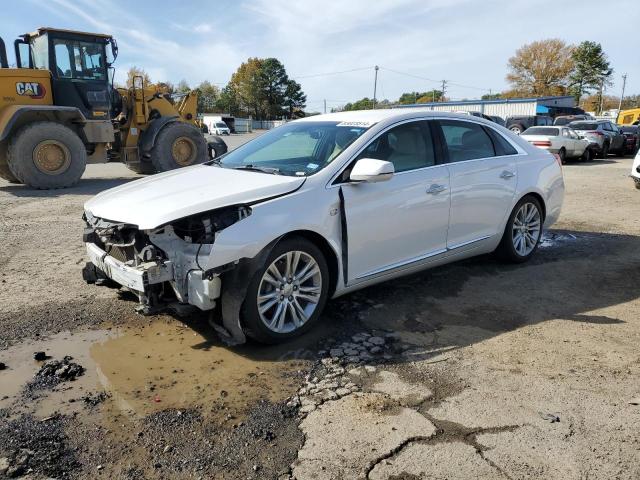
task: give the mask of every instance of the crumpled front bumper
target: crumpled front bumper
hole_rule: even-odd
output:
[[[85,269],[83,275],[86,281],[94,284],[97,277],[106,278],[136,293],[140,296],[151,297],[151,290],[154,285],[160,285],[168,282],[174,286],[177,282],[173,263],[169,260],[144,262],[134,266],[123,262],[115,258],[94,243],[86,243],[87,254],[91,265],[98,270],[98,275],[93,274]],[[180,299],[203,310],[212,310],[215,306],[215,300],[220,297],[221,283],[219,276],[213,276],[209,278],[203,277],[203,271],[190,271],[187,275],[187,295],[182,295],[180,291],[175,292]]]

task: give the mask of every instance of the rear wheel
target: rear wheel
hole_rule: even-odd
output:
[[[509,130],[511,131],[517,135],[519,135],[525,130],[523,126],[518,124],[517,124],[509,126]]]
[[[586,148],[581,157],[581,160],[584,162],[590,162],[592,159],[592,151],[590,148]]]
[[[31,124],[23,127],[17,132],[9,143],[8,156],[8,166],[15,178],[29,186],[40,189],[52,189],[70,187],[79,181],[86,167],[87,155],[85,146],[77,134],[72,130],[64,125],[54,122],[45,121]]]
[[[301,334],[311,328],[317,321],[327,300],[330,279],[326,260],[319,248],[305,238],[289,238],[276,245],[262,268],[257,271],[249,285],[243,305],[242,316],[247,336],[264,343],[278,343]]]
[[[559,150],[558,154],[560,158],[561,163],[564,164],[565,164],[566,160],[566,151],[564,147],[563,147]]]
[[[606,159],[608,158],[609,150],[609,145],[608,143],[604,143],[600,155],[600,156],[602,159]]]
[[[162,129],[158,135],[154,146],[151,151],[151,161],[157,172],[162,172],[197,164],[208,160],[208,153],[207,144],[201,132],[195,127],[189,124],[180,122],[175,122],[167,125]]]
[[[542,234],[543,219],[542,212],[542,208],[539,201],[533,196],[525,196],[515,206],[509,218],[501,241],[496,252],[499,256],[508,261],[515,263],[521,263],[527,261],[534,254],[538,247]]]

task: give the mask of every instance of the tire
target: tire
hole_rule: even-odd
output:
[[[599,156],[603,159],[607,159],[609,154],[609,145],[608,143],[604,143],[603,146]]]
[[[16,184],[21,182],[13,175],[8,165],[6,147],[0,145],[0,178],[4,179],[10,183]]]
[[[135,164],[126,164],[127,168],[138,174],[151,174],[155,173],[155,169],[150,162],[143,162]]]
[[[207,144],[202,133],[193,125],[181,122],[172,122],[162,128],[157,137],[154,146],[151,150],[151,161],[154,167],[157,172],[163,172],[187,166],[198,164],[208,160],[208,151]]]
[[[584,151],[582,156],[581,157],[582,162],[584,162],[586,163],[591,161],[592,159],[593,154],[591,149],[590,148],[586,148]]]
[[[329,271],[326,260],[318,247],[308,240],[300,237],[293,237],[278,243],[268,257],[263,267],[257,271],[250,282],[241,312],[241,317],[246,335],[259,342],[269,344],[280,343],[302,334],[312,328],[318,320],[327,301],[330,280]],[[286,258],[295,258],[295,252],[299,254],[296,271],[305,275],[304,269],[311,265],[316,266],[307,272],[316,271],[314,275],[297,285],[294,275],[293,282],[281,283],[274,285],[272,281],[265,280],[265,276],[270,275],[272,280],[277,276],[272,274],[274,264],[279,272],[286,273]],[[308,318],[298,325],[294,323],[292,312],[296,308],[289,302],[292,298]],[[261,314],[259,310],[258,293],[265,295],[265,300],[261,303],[261,307],[270,307]],[[310,296],[318,300],[315,304],[301,298],[305,293],[305,288]],[[278,328],[278,310],[285,312],[282,324],[282,328]],[[273,329],[267,325],[269,319],[274,319]],[[307,263],[310,258],[314,263]],[[314,294],[310,293],[313,288]]]
[[[564,147],[563,147],[559,150],[558,154],[560,158],[561,163],[564,164],[566,163],[566,151]]]
[[[496,254],[502,259],[512,263],[522,263],[528,261],[536,251],[542,237],[543,229],[543,212],[542,207],[537,198],[531,195],[527,195],[518,202],[509,216],[501,242],[496,250]],[[533,217],[532,221],[528,222],[529,227],[533,225],[533,221],[537,218],[538,226],[537,235],[534,234],[532,239],[525,245],[528,248],[520,250],[520,248],[523,244],[517,242],[515,231],[518,227],[516,218],[522,219],[521,213],[525,206],[532,207],[536,209],[538,215]],[[525,240],[521,233],[520,236]]]
[[[517,124],[509,126],[509,130],[516,134],[517,135],[521,135],[523,131],[524,133],[525,128],[521,125],[520,124]]]
[[[47,121],[31,123],[19,129],[10,141],[8,151],[8,166],[15,178],[27,185],[39,189],[54,189],[70,187],[78,182],[86,168],[87,156],[85,145],[77,134],[69,128],[59,123]]]

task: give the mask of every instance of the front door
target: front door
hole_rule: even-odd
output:
[[[448,154],[451,191],[451,201],[450,218],[447,242],[447,249],[456,249],[488,238],[497,234],[502,234],[501,230],[509,211],[515,193],[517,169],[514,156],[505,154],[496,143],[499,139],[496,132],[492,137],[483,126],[475,122],[455,120],[439,120]]]
[[[351,183],[347,181],[342,185],[348,237],[348,264],[347,279],[349,284],[359,283],[388,271],[416,262],[445,251],[449,212],[449,173],[446,165],[437,165],[429,124],[425,121],[412,121],[395,127],[381,134],[357,158],[374,158],[389,161],[394,164],[395,174],[390,180],[378,183]]]

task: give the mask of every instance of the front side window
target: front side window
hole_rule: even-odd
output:
[[[372,158],[392,162],[396,173],[435,165],[435,159],[434,146],[429,127],[426,121],[417,121],[403,124],[386,131],[373,141],[359,154],[358,158]]]
[[[97,80],[104,81],[106,78],[106,64],[103,44],[80,41],[76,40],[58,39],[53,39],[53,45],[56,61],[56,73],[59,78],[69,78],[87,80]]]
[[[289,123],[276,128],[230,152],[219,159],[221,166],[228,168],[247,168],[260,169],[286,175],[304,176],[314,174],[329,164],[372,125],[358,122],[302,121]]]
[[[482,127],[481,125],[469,122],[453,120],[440,120],[439,123],[442,130],[449,155],[449,162],[455,162],[491,157],[496,155],[492,140]]]

